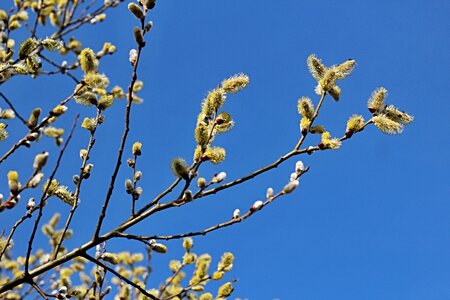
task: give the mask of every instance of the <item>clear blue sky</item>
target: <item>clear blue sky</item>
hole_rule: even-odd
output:
[[[240,72],[248,73],[252,82],[244,92],[230,96],[225,108],[234,116],[237,125],[231,132],[217,138],[215,144],[226,147],[228,154],[226,161],[219,166],[205,165],[200,174],[205,176],[226,170],[230,179],[237,178],[273,161],[293,147],[299,136],[296,102],[300,96],[310,96],[318,102],[313,90],[315,83],[306,68],[306,56],[315,52],[328,66],[352,58],[359,63],[353,74],[339,85],[344,89],[339,104],[327,99],[318,121],[338,136],[343,134],[348,116],[357,112],[369,118],[366,102],[374,88],[385,86],[389,91],[388,102],[415,115],[415,121],[399,136],[388,136],[371,127],[344,144],[341,150],[321,152],[301,158],[312,170],[301,179],[300,188],[292,194],[282,198],[243,223],[195,240],[197,253],[208,252],[217,260],[225,250],[236,254],[235,268],[226,278],[236,278],[234,297],[259,299],[450,299],[450,164],[448,159],[450,106],[448,101],[450,53],[450,1],[247,1],[169,1],[158,1],[152,16],[154,27],[149,37],[138,76],[146,83],[143,92],[144,104],[133,108],[130,141],[142,140],[144,154],[138,166],[143,172],[144,199],[150,199],[174,180],[168,164],[173,157],[182,156],[190,160],[195,146],[193,132],[200,103],[206,92],[227,76]],[[229,219],[235,207],[245,211],[255,200],[262,199],[268,186],[279,189],[286,183],[296,163],[294,158],[277,169],[237,188],[172,211],[161,213],[132,231],[143,234],[169,234],[202,229]],[[112,169],[111,159],[116,153],[122,128],[124,102],[120,102],[106,112],[106,123],[98,130],[98,138],[92,156],[94,170],[81,195],[82,203],[72,227],[79,233],[66,245],[73,247],[88,239],[92,233]],[[112,41],[119,49],[116,55],[105,59],[100,68],[109,75],[112,84],[126,85],[129,80],[128,52],[133,44],[131,29],[136,23],[123,5],[111,11],[106,22],[79,32],[75,36],[84,39],[84,46],[99,49],[104,41]],[[73,91],[72,81],[64,78],[54,85],[45,77],[36,80],[29,89],[23,87],[30,79],[15,79],[0,88],[26,113],[34,106],[50,107]],[[107,217],[109,229],[127,216],[130,198],[123,192],[122,183],[131,171],[123,167]],[[78,150],[87,145],[88,134],[80,129],[57,177],[68,183],[79,167]],[[164,256],[154,256],[154,286],[158,284],[161,276],[168,275],[166,262],[182,254],[179,241],[168,243],[170,252]],[[1,167],[2,177],[10,167],[27,171],[40,147],[22,149],[15,159]],[[1,229],[14,222],[24,209],[0,214]],[[70,209],[55,200],[45,215],[46,221],[54,210],[66,215]],[[136,243],[111,243],[112,249],[142,250]],[[71,104],[71,111],[60,125],[68,128],[77,107]],[[16,236],[17,250],[24,246],[29,235]],[[42,141],[55,158],[57,151],[52,143]],[[83,116],[94,116],[93,109],[82,109]],[[6,191],[6,180],[1,180],[1,188]],[[318,143],[313,139],[307,139],[306,145]],[[0,145],[2,154],[8,146]]]

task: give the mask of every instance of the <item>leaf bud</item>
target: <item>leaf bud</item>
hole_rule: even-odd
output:
[[[27,206],[26,204],[26,209],[28,210],[32,210],[35,206],[35,200],[34,198],[30,198],[28,201]]]
[[[183,239],[183,248],[188,252],[192,249],[194,245],[193,240],[193,239],[188,237]]]
[[[299,181],[297,180],[292,180],[286,185],[284,187],[282,191],[283,194],[287,194],[293,192],[299,185]]]
[[[134,27],[133,30],[134,37],[136,42],[139,47],[143,47],[145,46],[145,42],[144,39],[143,34],[140,28],[136,27]]]
[[[134,188],[132,181],[130,179],[126,179],[125,181],[125,185],[126,191],[129,195],[130,194],[133,192]]]
[[[197,181],[197,187],[201,188],[199,189],[204,189],[206,186],[206,179],[202,177],[199,177]]]
[[[295,169],[297,173],[301,173],[305,171],[306,169],[306,167],[304,165],[302,161],[297,161],[295,165]]]
[[[255,201],[251,207],[250,210],[252,213],[257,211],[260,210],[263,206],[263,202],[259,200],[257,201]]]
[[[219,173],[214,175],[212,181],[214,183],[219,183],[225,179],[227,175],[226,172],[221,172]]]
[[[183,195],[182,200],[186,202],[189,202],[193,200],[193,196],[192,191],[188,190],[186,190]]]
[[[33,167],[35,172],[37,172],[41,170],[45,165],[49,156],[49,153],[44,151],[44,152],[41,153],[36,155],[34,160]]]
[[[145,17],[144,11],[135,3],[131,2],[133,3],[129,3],[128,8],[129,11],[137,18],[141,20]]]

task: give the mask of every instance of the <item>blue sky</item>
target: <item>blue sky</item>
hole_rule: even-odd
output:
[[[448,100],[450,54],[450,3],[446,1],[236,1],[167,1],[159,1],[151,17],[155,25],[148,39],[138,76],[146,83],[140,95],[145,99],[144,105],[133,107],[129,148],[133,141],[142,140],[144,154],[138,165],[143,172],[144,199],[150,199],[174,180],[168,164],[178,155],[190,160],[195,146],[193,132],[201,101],[208,90],[214,88],[222,79],[235,73],[246,72],[252,81],[247,89],[229,97],[224,109],[232,114],[237,124],[231,132],[216,139],[215,144],[227,148],[227,160],[219,166],[203,165],[200,174],[207,177],[220,171],[226,171],[230,179],[238,178],[275,160],[293,147],[299,138],[297,98],[308,95],[317,103],[314,90],[315,82],[306,69],[306,57],[315,52],[327,66],[352,58],[359,64],[350,77],[341,82],[343,92],[339,104],[327,99],[317,121],[337,136],[343,135],[348,117],[356,112],[369,118],[366,103],[373,89],[384,85],[389,91],[388,102],[414,115],[416,120],[399,136],[384,135],[372,126],[345,143],[340,151],[324,151],[300,158],[312,169],[301,179],[300,188],[290,195],[282,198],[241,224],[195,239],[195,252],[209,252],[217,260],[224,251],[232,251],[236,255],[235,267],[226,279],[236,278],[234,297],[258,299],[448,299],[450,295],[450,207],[448,122],[450,107]],[[296,159],[292,159],[276,169],[236,188],[181,208],[162,213],[135,228],[132,232],[144,234],[167,234],[198,230],[228,220],[235,208],[245,211],[256,200],[263,199],[267,187],[282,188],[293,170]],[[94,170],[81,195],[82,203],[73,226],[77,235],[66,244],[72,248],[87,240],[92,233],[112,169],[111,160],[116,154],[122,129],[124,102],[119,102],[106,113],[106,123],[100,128],[92,157]],[[105,23],[84,29],[73,35],[84,41],[83,46],[99,49],[104,41],[112,41],[118,48],[117,55],[103,59],[100,69],[108,74],[112,84],[128,85],[131,69],[128,62],[128,51],[133,45],[131,31],[136,22],[123,5],[111,11]],[[18,110],[25,115],[35,106],[50,107],[71,93],[74,85],[67,77],[53,81],[42,76],[31,83],[29,78],[16,78],[1,87],[2,91],[16,102]],[[128,216],[129,200],[121,184],[131,171],[123,166],[107,217],[107,229]],[[66,154],[64,166],[57,177],[68,184],[79,168],[78,150],[88,144],[88,134],[79,128],[77,137]],[[41,146],[20,150],[15,159],[1,166],[2,177],[11,168],[28,171],[34,155],[45,148],[56,157],[57,149],[48,141],[42,141]],[[166,256],[154,256],[154,286],[168,271],[166,265],[169,260],[182,255],[180,241],[167,243],[170,251]],[[81,110],[83,116],[94,116],[94,111],[70,104],[70,112],[59,125],[68,129],[75,112]],[[23,212],[23,208],[0,214],[1,229],[14,222]],[[46,221],[55,210],[67,215],[69,209],[55,200],[44,215]],[[138,244],[110,243],[112,249],[142,250]],[[25,245],[28,235],[23,233],[15,238],[17,250]],[[25,129],[11,124],[11,135],[20,134]],[[310,137],[304,145],[314,145],[318,142]],[[2,154],[6,150],[11,140],[0,146]],[[1,188],[6,190],[6,180],[1,180]]]

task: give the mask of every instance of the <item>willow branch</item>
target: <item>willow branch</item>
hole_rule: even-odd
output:
[[[79,177],[74,195],[74,203],[69,214],[64,227],[62,233],[56,246],[53,253],[52,257],[53,261],[57,256],[64,239],[64,237],[69,227],[74,214],[78,206],[78,201],[82,183],[85,178],[85,169],[87,162],[89,159],[89,155],[93,146],[95,142],[95,135],[98,125],[98,121],[101,115],[101,110],[97,108],[96,123],[97,124],[91,132],[90,135],[88,146],[86,150],[86,154],[83,160],[82,164],[80,168]]]
[[[135,283],[114,270],[114,269],[110,267],[98,260],[86,253],[80,255],[97,265],[107,270],[125,282],[138,290],[144,295],[152,299],[157,299],[157,298]]]
[[[47,75],[51,75],[60,73],[66,75],[72,79],[75,83],[79,84],[80,82],[80,80],[79,80],[67,70],[67,68],[61,66],[56,63],[42,54],[43,53],[39,53],[39,57],[46,61],[50,64],[58,69],[59,70],[51,72],[43,73],[42,71],[40,72]]]
[[[19,113],[14,107],[11,101],[1,92],[0,91],[0,96],[9,106],[13,111],[15,114],[24,125],[27,126],[27,122]]]
[[[141,44],[138,44],[137,56],[134,64],[132,73],[131,80],[128,90],[127,105],[125,111],[125,126],[119,148],[115,166],[111,179],[105,200],[104,201],[101,212],[99,216],[96,228],[94,233],[93,240],[97,239],[99,235],[103,221],[106,215],[106,211],[114,189],[116,178],[122,163],[122,159],[124,148],[127,138],[129,130],[130,118],[131,107],[133,99],[133,89],[135,84],[137,80],[137,72],[143,47],[145,46],[145,43]],[[142,30],[144,26],[144,21],[141,21]]]
[[[38,207],[36,206],[30,211],[26,212],[26,214],[19,219],[13,226],[8,236],[6,241],[6,245],[3,249],[0,254],[0,261],[8,248],[8,244],[9,245],[14,234],[17,228],[27,219],[32,217],[32,213],[38,209]]]
[[[31,133],[38,132],[40,128],[44,127],[48,122],[48,120],[52,117],[50,112],[50,114],[45,117],[37,126],[32,129],[20,140],[11,147],[0,159],[0,164],[4,161],[19,148],[25,144],[28,140]],[[59,103],[60,106],[64,105],[81,90],[84,86],[83,82],[71,95]]]
[[[31,281],[30,284],[39,294],[42,298],[47,300],[49,299],[47,294],[33,281]]]
[[[14,194],[10,194],[7,200],[2,203],[0,203],[0,212],[2,212],[6,207],[7,209],[8,202],[12,201],[13,200],[18,199],[18,197],[25,189],[29,188],[29,184],[38,173],[38,170],[34,170],[32,174],[26,182],[26,183],[19,188]]]
[[[184,264],[182,264],[166,282],[164,286],[162,286],[159,290],[158,297],[161,297],[167,288],[173,281],[175,278],[182,270],[186,265]]]
[[[48,184],[40,199],[38,207],[39,207],[39,212],[34,224],[34,226],[30,237],[28,243],[25,265],[25,275],[29,275],[29,261],[32,249],[32,247],[36,232],[41,218],[43,214],[43,208],[45,205],[45,201],[47,197],[46,195],[47,191],[51,184]],[[74,120],[71,130],[66,141],[62,147],[59,154],[57,161],[48,181],[49,183],[53,180],[60,165],[60,163],[74,132],[79,116],[78,114]]]

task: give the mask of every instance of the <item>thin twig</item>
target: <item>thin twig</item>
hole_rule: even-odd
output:
[[[9,106],[13,111],[15,114],[24,125],[27,126],[27,122],[19,113],[14,107],[11,101],[1,92],[0,93],[0,97],[4,98],[3,99]]]
[[[123,153],[129,130],[130,119],[130,115],[133,98],[133,89],[137,79],[137,71],[143,47],[146,45],[144,44],[138,44],[137,57],[135,61],[131,77],[131,81],[128,90],[127,104],[125,112],[125,126],[119,148],[115,166],[110,182],[106,197],[103,204],[101,212],[99,216],[96,228],[94,233],[93,240],[97,239],[100,233],[101,227],[104,219],[106,215],[106,211],[114,189],[116,178],[118,174],[120,167],[122,163],[122,159]],[[142,29],[144,26],[144,20],[141,21]]]
[[[26,182],[26,183],[19,188],[14,194],[10,194],[10,195],[7,200],[2,203],[0,203],[0,212],[7,206],[8,202],[13,200],[14,199],[18,199],[18,197],[25,189],[30,188],[29,185],[30,183],[33,179],[38,173],[39,170],[35,169],[32,174]]]
[[[50,75],[60,73],[69,76],[72,80],[78,84],[80,83],[80,80],[79,80],[73,75],[68,71],[68,69],[59,65],[50,59],[45,56],[41,53],[39,53],[39,57],[40,57],[58,69],[58,71],[56,71],[45,73],[41,71],[42,74]]]
[[[11,147],[0,159],[0,164],[4,161],[19,148],[24,145],[27,141],[30,134],[34,132],[38,132],[40,128],[44,127],[47,123],[50,118],[51,118],[51,114],[50,114],[44,118],[37,126],[32,129],[20,140]],[[83,82],[71,95],[59,103],[60,106],[64,105],[81,90],[84,86]]]
[[[152,299],[157,299],[156,297],[146,291],[146,290],[127,278],[123,276],[112,268],[110,267],[86,253],[83,253],[81,256],[87,259],[97,265],[107,270],[119,278],[140,291],[143,295]]]
[[[30,285],[39,293],[42,298],[48,300],[48,296],[36,283],[32,280],[31,279]]]
[[[85,177],[85,169],[87,162],[89,159],[89,155],[91,150],[94,145],[95,141],[95,134],[99,124],[98,121],[101,115],[101,110],[97,108],[96,123],[97,124],[91,132],[89,141],[88,146],[86,150],[86,154],[83,160],[82,164],[80,168],[79,177],[74,195],[74,203],[70,212],[67,219],[61,235],[52,255],[52,260],[56,259],[60,248],[63,242],[65,234],[69,227],[74,214],[78,206],[78,200],[81,189],[81,184]]]
[[[182,264],[166,282],[165,285],[160,288],[159,291],[158,297],[162,297],[163,294],[167,288],[173,281],[175,278],[182,270],[186,265],[184,264]]]
[[[323,103],[324,99],[326,95],[326,92],[322,92],[321,95],[319,102],[317,106],[311,119],[310,126],[309,126],[310,128],[313,124],[319,113],[319,111]],[[305,132],[299,140],[297,144],[294,149],[297,150],[301,147],[309,131],[309,129],[308,127],[308,131]]]
[[[37,27],[41,12],[43,4],[42,0],[39,0],[38,3],[38,8],[36,17],[31,34],[32,39],[33,38],[37,36],[36,35]]]
[[[57,161],[53,170],[51,174],[47,185],[45,190],[42,195],[38,206],[39,208],[39,212],[34,224],[34,225],[28,244],[25,265],[25,275],[27,276],[29,273],[29,261],[32,249],[32,246],[38,226],[41,218],[43,214],[43,209],[47,196],[46,194],[49,187],[50,187],[50,183],[54,178],[59,167],[60,163],[74,132],[79,116],[80,115],[76,115],[70,132],[66,141],[60,151]]]
[[[31,210],[29,211],[17,221],[16,222],[12,228],[8,236],[6,241],[6,245],[2,250],[0,254],[0,262],[2,258],[7,249],[14,234],[17,228],[27,219],[32,217],[32,213],[38,209],[38,207],[36,206]]]
[[[0,294],[16,287],[21,284],[26,283],[26,278],[33,278],[42,274],[75,258],[84,255],[82,254],[105,241],[118,236],[129,228],[142,221],[151,215],[159,211],[175,206],[177,200],[164,204],[159,203],[151,209],[141,215],[137,215],[134,219],[128,220],[114,229],[104,235],[98,237],[98,239],[94,241],[92,239],[86,243],[57,259],[49,262],[32,270],[28,273],[28,277],[22,276],[14,279],[6,283],[2,286],[0,286]],[[300,150],[295,153],[299,154],[311,151],[322,150],[317,147],[315,147]],[[340,140],[342,141],[350,138],[344,136]],[[365,125],[365,126],[371,123],[370,119]]]
[[[136,178],[136,167],[138,155],[134,155],[134,160],[132,168],[133,176],[133,192],[131,193],[132,201],[132,208],[131,217],[134,217],[135,215],[135,207],[136,201],[135,194],[137,181]]]

